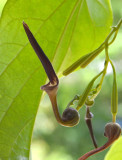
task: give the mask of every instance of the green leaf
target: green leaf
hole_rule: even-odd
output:
[[[112,23],[112,12],[109,0],[72,0],[35,0],[28,1],[22,0],[8,0],[2,13],[0,24],[0,158],[3,160],[28,160],[30,153],[30,146],[33,127],[35,120],[42,93],[39,87],[46,83],[46,75],[41,65],[28,40],[22,25],[23,20],[27,23],[38,42],[52,63],[57,73],[59,74],[66,68],[82,56],[93,50],[100,45],[110,31],[110,27]]]
[[[0,0],[0,15],[1,17],[2,10],[7,0]]]
[[[120,137],[117,141],[116,140],[110,149],[105,157],[105,159],[103,160],[121,160],[122,158],[122,137]]]

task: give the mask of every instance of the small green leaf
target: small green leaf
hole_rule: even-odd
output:
[[[104,160],[121,160],[122,158],[122,137],[121,137],[116,141],[114,143],[106,155]]]

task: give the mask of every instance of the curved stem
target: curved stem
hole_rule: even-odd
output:
[[[57,93],[56,95],[57,90],[57,89],[52,93],[47,92],[48,95],[52,104],[53,111],[57,121],[61,124],[62,124],[62,120],[58,109],[57,102],[57,96],[56,98]]]
[[[109,45],[111,45],[113,43],[117,36],[118,32],[118,31],[117,29],[113,38],[108,44]]]
[[[110,146],[113,142],[114,141],[108,140],[108,142],[102,146],[93,150],[92,150],[89,152],[85,154],[81,157],[77,160],[85,160],[89,157],[95,154],[104,150]]]
[[[72,104],[73,106],[74,101],[78,101],[80,96],[79,95],[75,95],[75,97],[68,103],[67,108],[69,108]]]
[[[105,40],[104,43],[108,42],[108,41],[114,32],[118,31],[122,23],[122,19],[120,19],[120,20],[116,26],[111,28],[113,29],[111,31]],[[111,41],[110,44],[112,44]],[[113,42],[113,41],[112,40],[112,42]]]
[[[51,92],[46,90],[46,89],[43,88],[43,85],[42,88],[43,89],[47,92],[47,93],[49,97],[52,104],[53,111],[57,121],[58,121],[58,123],[64,126],[69,127],[75,126],[79,121],[79,120],[75,119],[77,120],[73,119],[69,120],[70,119],[63,119],[60,115],[58,108],[56,95],[57,91],[57,87],[56,89],[54,88]]]
[[[79,160],[85,160],[89,157],[95,154],[104,150],[109,147],[112,143],[120,137],[121,133],[121,126],[120,125],[116,123],[110,122],[111,123],[107,123],[105,126],[105,128],[104,137],[105,135],[108,139],[107,143],[106,143],[102,146],[93,150],[92,150],[89,152],[85,154],[81,157],[80,156]]]

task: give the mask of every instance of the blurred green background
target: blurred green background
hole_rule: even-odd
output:
[[[86,125],[84,120],[85,114],[85,106],[80,110],[80,114],[81,118],[80,123],[76,126],[72,128],[63,127],[58,124],[54,116],[48,96],[46,95],[43,99],[39,108],[34,128],[34,130],[31,149],[32,153],[32,159],[35,160],[75,160],[82,155],[87,152],[94,148]],[[58,93],[58,102],[60,113],[62,113],[71,99],[77,94],[81,94],[87,85],[90,80],[98,73],[102,70],[104,63],[104,53],[103,51],[87,68],[78,70],[77,72],[73,73],[66,77],[61,77]],[[95,115],[92,121],[95,135],[99,146],[103,145],[107,139],[103,136],[104,132],[104,127],[106,123],[111,121],[112,119],[110,108],[111,102],[112,77],[112,76],[112,70],[109,64],[108,73],[105,78],[102,89],[100,93],[96,99],[94,105],[91,109],[91,112]],[[121,43],[122,39],[122,26],[117,36],[116,40],[109,49],[109,53],[111,58],[114,62],[117,73],[117,77],[119,101],[119,105],[117,118],[117,122],[122,125],[122,101],[121,97],[122,93],[122,66],[121,68],[122,60],[122,47]],[[116,25],[119,20],[122,16],[122,10],[121,8],[122,4],[122,0],[112,0],[112,5],[114,18],[113,25]],[[91,157],[87,160],[103,160],[105,155],[109,149],[106,150]],[[0,0],[0,10],[5,5],[6,0]]]

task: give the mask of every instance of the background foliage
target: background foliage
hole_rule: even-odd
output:
[[[23,158],[28,159],[30,142],[32,129],[41,95],[41,93],[39,89],[41,85],[45,83],[46,77],[38,59],[29,44],[21,24],[23,20],[28,24],[41,45],[45,52],[53,63],[53,65],[59,75],[64,68],[81,56],[79,52],[83,55],[96,48],[104,39],[110,29],[109,27],[111,23],[111,12],[108,12],[107,5],[108,1],[100,1],[104,4],[101,6],[98,1],[93,3],[87,1],[58,1],[54,3],[53,1],[41,1],[44,4],[49,4],[47,5],[40,5],[39,1],[30,3],[25,3],[25,1],[19,0],[17,1],[13,0],[9,0],[6,5],[3,11],[0,23],[0,66],[1,70],[0,81],[0,108],[1,106],[0,115],[1,119],[0,126],[0,155],[3,160],[8,159],[8,155],[11,160],[18,159],[18,160]],[[85,110],[83,109],[81,113],[81,121],[79,125],[73,128],[65,128],[58,125],[54,117],[50,108],[50,104],[46,96],[45,99],[42,103],[39,110],[35,127],[32,144],[32,155],[33,159],[45,159],[52,160],[50,159],[69,160],[76,159],[84,153],[93,148],[86,126],[83,119],[84,119]],[[76,93],[81,93],[91,77],[97,73],[101,68],[95,66],[101,63],[101,59],[98,58],[96,62],[92,63],[87,69],[74,73],[67,78],[62,78],[58,96],[60,111],[62,112],[66,106],[66,105]],[[105,123],[111,120],[110,107],[105,108],[105,106],[110,106],[110,95],[111,77],[108,75],[106,84],[107,90],[103,91],[96,101],[93,111],[95,115],[93,122],[95,127],[95,132],[100,145],[104,143],[105,139],[100,137],[102,132],[103,132]],[[104,18],[100,22],[94,11],[95,7],[96,8],[103,14]],[[106,151],[90,158],[92,159],[99,158],[103,159],[103,155],[107,152]],[[99,106],[101,101],[103,101],[102,106]],[[107,24],[108,28],[106,28],[103,24]],[[115,54],[111,54],[113,57],[115,60]],[[109,92],[109,98],[106,96]],[[77,84],[81,84],[80,88]],[[81,34],[83,41],[82,40],[81,42]],[[91,5],[93,4],[97,7]]]

